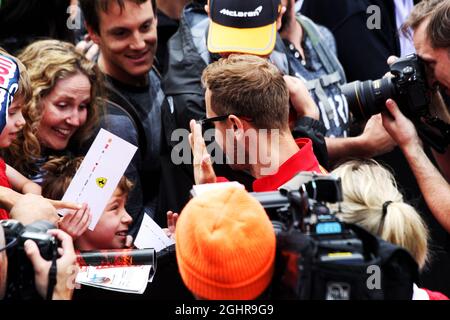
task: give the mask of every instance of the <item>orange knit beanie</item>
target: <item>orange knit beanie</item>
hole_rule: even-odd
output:
[[[176,253],[179,270],[185,285],[196,295],[204,299],[216,300],[243,299],[254,299],[261,295],[270,283],[273,274],[276,246],[275,234],[271,223],[262,205],[244,190],[237,188],[225,188],[218,190],[210,191],[192,199],[186,206],[181,213],[176,226]]]

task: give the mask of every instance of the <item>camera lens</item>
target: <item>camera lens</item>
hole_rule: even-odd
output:
[[[350,111],[357,120],[367,120],[373,115],[380,113],[384,108],[386,100],[394,97],[396,91],[394,83],[392,82],[392,78],[383,78],[375,81],[370,80],[362,82],[360,81],[355,81],[341,86],[342,93],[344,94],[347,99]]]

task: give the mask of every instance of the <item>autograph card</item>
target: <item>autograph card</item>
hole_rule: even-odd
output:
[[[148,248],[154,248],[158,252],[169,246],[175,244],[174,240],[170,239],[156,222],[146,214],[145,214],[139,231],[134,244],[137,248],[141,249]]]
[[[71,182],[62,200],[78,203],[87,203],[91,211],[92,219],[89,229],[93,231],[101,216],[105,207],[115,190],[117,185],[124,173],[136,151],[137,147],[131,144],[106,130],[101,129]]]

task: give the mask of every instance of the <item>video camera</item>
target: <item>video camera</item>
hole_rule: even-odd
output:
[[[417,274],[417,264],[405,250],[377,238],[358,226],[342,222],[336,215],[339,211],[343,196],[340,178],[305,172],[301,172],[277,192],[251,193],[266,210],[273,224],[277,238],[277,259],[271,289],[272,298],[281,299],[322,300],[379,299],[410,299],[412,295],[412,284]],[[375,266],[384,272],[379,286],[368,288],[368,268]],[[335,212],[327,204],[336,203],[338,208]],[[397,272],[402,272],[401,280]]]
[[[430,115],[429,108],[431,97],[431,89],[428,84],[425,64],[421,58],[414,54],[412,54],[398,60],[390,66],[390,71],[393,76],[380,79],[374,81],[370,80],[366,81],[356,81],[341,86],[342,93],[346,96],[349,107],[354,117],[358,120],[367,120],[373,115],[377,114],[385,109],[386,100],[390,98],[394,99],[398,104],[404,114],[414,123],[421,138],[439,152],[443,153],[445,149],[450,143],[450,125],[438,118]]]
[[[33,267],[24,250],[24,243],[28,240],[33,240],[38,246],[41,256],[45,259],[51,261],[58,258],[58,250],[59,242],[55,237],[47,233],[48,230],[57,228],[48,221],[38,221],[28,225],[24,226],[19,222],[15,220],[1,220],[0,223],[4,230],[7,245],[8,267],[8,281],[6,295],[5,299],[13,299],[26,300],[33,299],[38,297],[35,287],[34,278],[35,280],[35,272]]]
[[[299,232],[316,240],[331,245],[337,249],[353,251],[361,249],[360,243],[357,239],[356,235],[349,229],[347,224],[343,223],[327,205],[329,203],[338,203],[343,201],[341,179],[330,175],[317,175],[313,173],[306,172],[302,172],[288,185],[283,186],[279,192],[275,192],[253,193],[252,195],[261,203],[268,213],[277,234]]]

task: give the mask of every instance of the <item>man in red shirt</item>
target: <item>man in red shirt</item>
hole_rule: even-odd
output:
[[[228,164],[235,170],[243,170],[248,172],[256,179],[253,183],[253,192],[273,191],[289,181],[299,172],[306,171],[325,173],[325,169],[321,168],[313,152],[312,141],[306,138],[294,139],[289,126],[289,92],[295,92],[291,96],[291,102],[297,110],[304,108],[303,116],[311,116],[312,122],[315,117],[309,110],[313,110],[306,88],[291,78],[284,78],[278,69],[264,58],[247,55],[232,55],[210,65],[205,69],[202,80],[206,90],[205,96],[207,118],[199,121],[191,121],[190,142],[194,157],[194,174],[196,184],[221,182],[226,179],[216,177],[202,133],[202,127],[209,123],[214,124],[214,132],[206,132],[205,137],[214,135],[216,143],[226,154]]]

